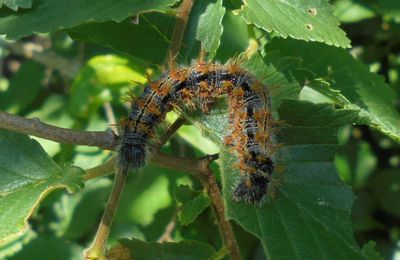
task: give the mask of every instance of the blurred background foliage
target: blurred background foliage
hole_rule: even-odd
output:
[[[129,90],[139,94],[143,85],[147,82],[147,73],[153,79],[161,72],[168,43],[166,36],[171,35],[175,20],[168,14],[152,13],[119,22],[109,22],[85,24],[67,30],[46,34],[38,34],[14,42],[0,38],[0,110],[28,117],[36,117],[47,123],[67,128],[93,130],[112,128],[114,123],[126,115],[128,103],[123,100]],[[371,240],[376,241],[379,252],[386,258],[400,259],[400,146],[388,137],[366,126],[347,125],[340,130],[338,135],[340,147],[335,160],[336,167],[342,179],[352,187],[357,199],[353,207],[352,217],[355,234],[360,246]],[[133,237],[150,241],[193,239],[209,243],[216,248],[221,248],[221,240],[211,210],[204,201],[204,209],[194,221],[192,216],[185,216],[181,202],[186,199],[179,196],[179,190],[187,188],[186,184],[199,191],[192,191],[200,197],[202,188],[199,182],[186,174],[149,165],[139,173],[130,175],[112,230],[110,245],[119,237]],[[104,208],[112,183],[111,179],[107,177],[86,182],[85,188],[72,195],[59,191],[50,194],[31,218],[29,231],[0,246],[0,259],[80,259],[82,250],[91,240]],[[396,107],[400,111],[400,2],[392,0],[337,0],[332,2],[342,27],[352,42],[351,53],[369,66],[371,70],[383,76],[397,94]],[[231,12],[227,12],[223,21],[224,30],[215,59],[223,63],[229,58],[246,50],[262,32],[249,26]],[[91,147],[64,145],[36,138],[58,164],[63,165],[73,162],[77,166],[87,169],[103,163],[112,156],[111,152]],[[196,127],[186,124],[162,150],[168,153],[193,157],[217,152],[218,148],[211,142],[205,139]],[[179,57],[180,61],[187,64],[199,54],[199,44],[196,40],[195,23],[207,6],[199,1],[193,8],[184,42],[183,55]],[[264,259],[262,247],[257,239],[235,225],[235,230],[243,255],[248,259]],[[324,102],[326,98],[308,88],[303,88],[300,98],[317,102]],[[226,1],[227,10],[237,9],[239,1]],[[172,122],[178,115],[170,113],[167,121]],[[218,166],[213,164],[214,172],[219,175]],[[31,55],[32,50],[38,51],[41,55]],[[118,51],[106,46],[118,46]],[[137,38],[144,39],[139,44]],[[8,7],[2,6],[0,12]]]

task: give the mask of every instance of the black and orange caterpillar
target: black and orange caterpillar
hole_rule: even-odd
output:
[[[273,131],[274,125],[274,120],[271,114],[270,103],[267,88],[253,76],[235,63],[225,65],[200,62],[194,66],[174,68],[164,73],[156,80],[147,85],[139,97],[132,101],[130,114],[121,127],[121,144],[119,148],[119,166],[125,170],[133,170],[143,167],[146,161],[146,146],[148,142],[154,135],[155,127],[165,119],[165,114],[175,107],[187,107],[191,109],[199,108],[207,114],[212,103],[218,98],[225,95],[228,100],[230,131],[229,135],[225,137],[225,144],[238,154],[239,160],[237,166],[241,173],[241,178],[234,191],[233,199],[237,201],[243,201],[250,204],[259,204],[265,198],[271,182],[271,176],[274,169],[274,164],[271,158],[275,148]]]

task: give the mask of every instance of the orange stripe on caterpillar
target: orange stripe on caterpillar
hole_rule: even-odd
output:
[[[175,107],[187,107],[191,109],[199,108],[206,113],[217,97],[227,95],[228,99],[229,119],[231,132],[225,139],[227,145],[239,155],[238,167],[241,173],[241,177],[232,197],[237,201],[243,201],[250,204],[258,204],[265,198],[268,191],[274,166],[271,157],[275,149],[271,148],[275,145],[273,137],[273,130],[274,122],[270,110],[270,104],[266,88],[250,74],[240,67],[236,63],[224,65],[205,63],[200,63],[195,66],[176,68],[164,73],[157,79],[144,88],[143,93],[131,103],[131,111],[121,130],[121,143],[119,151],[119,166],[124,169],[136,169],[145,165],[146,155],[146,146],[149,140],[153,135],[155,127],[164,120],[166,113]]]

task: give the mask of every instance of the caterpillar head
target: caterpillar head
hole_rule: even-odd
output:
[[[248,204],[252,204],[261,205],[264,200],[266,196],[270,180],[270,176],[257,173],[253,173],[251,174],[246,174],[242,176],[239,183],[236,187],[233,194],[233,199],[238,202],[243,201]]]
[[[119,149],[119,154],[118,158],[119,164],[122,168],[128,170],[137,169],[143,167],[145,164],[146,155],[145,146],[142,144],[136,144],[122,143]]]

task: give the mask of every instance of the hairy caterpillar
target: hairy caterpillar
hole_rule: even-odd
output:
[[[130,114],[122,126],[121,144],[119,150],[119,164],[122,169],[128,170],[137,169],[144,166],[146,158],[146,145],[149,139],[153,137],[155,128],[158,124],[164,120],[166,113],[175,107],[181,107],[185,106],[192,109],[199,108],[207,114],[211,105],[216,98],[226,95],[228,100],[230,131],[229,135],[225,137],[225,144],[229,146],[238,154],[239,160],[237,166],[242,174],[239,182],[234,191],[233,198],[237,201],[244,201],[250,204],[258,204],[264,199],[269,187],[274,166],[271,157],[273,153],[274,142],[272,130],[274,126],[274,121],[270,111],[270,104],[267,89],[250,74],[233,63],[227,65],[200,63],[193,66],[176,68],[164,73],[157,79],[145,87],[143,93],[132,102]]]

